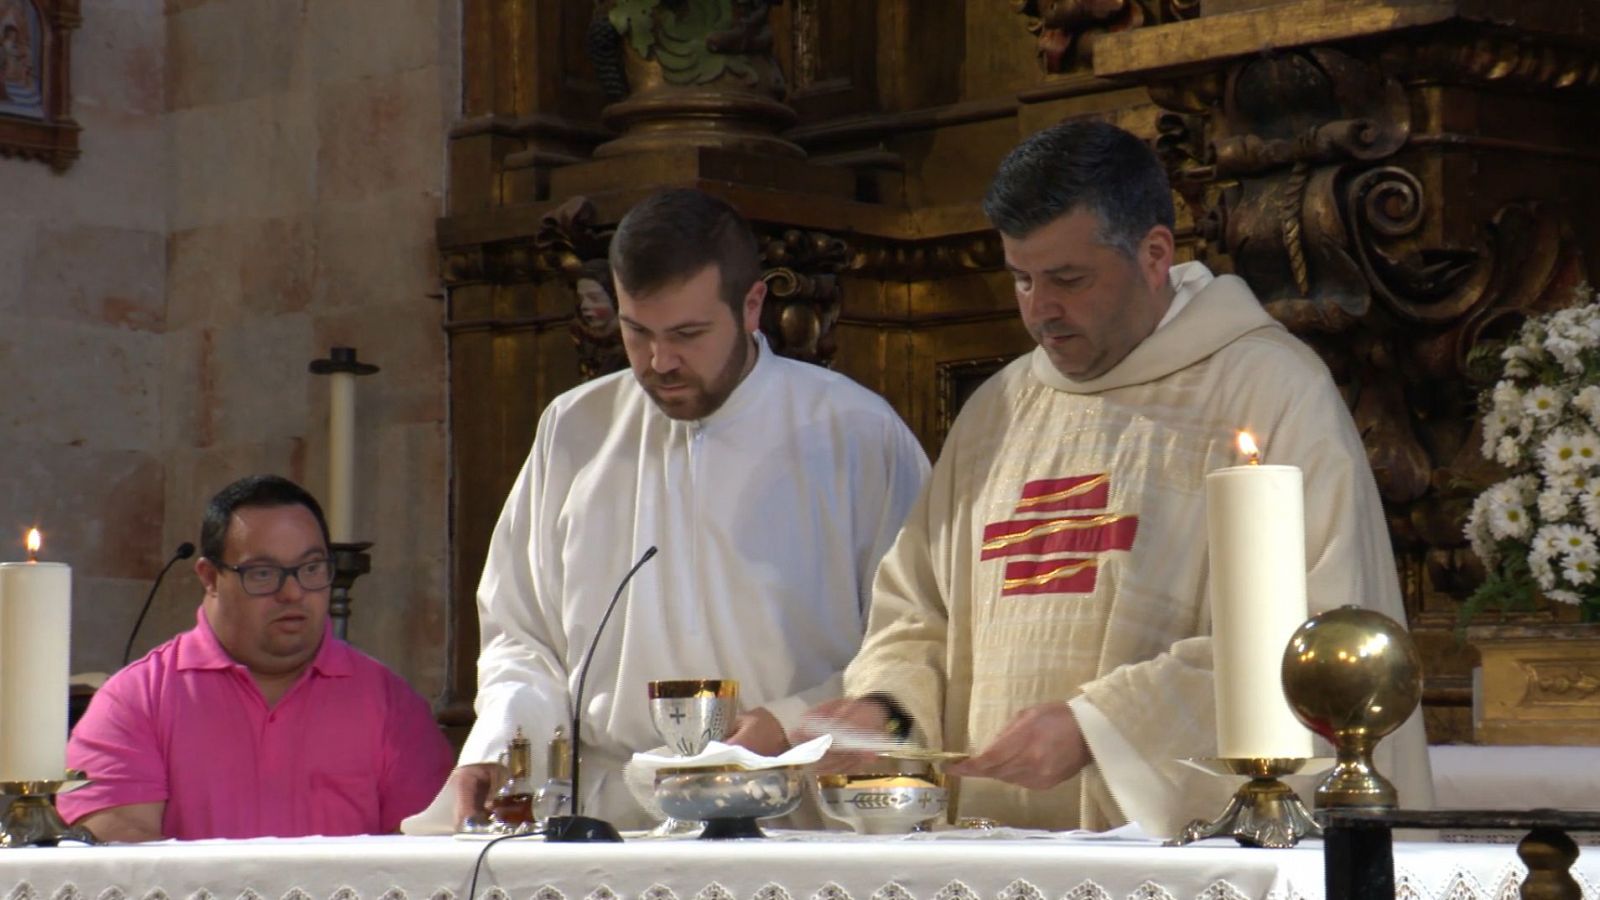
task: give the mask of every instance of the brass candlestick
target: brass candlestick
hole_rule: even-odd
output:
[[[1232,837],[1243,846],[1273,848],[1291,848],[1305,836],[1320,837],[1323,830],[1313,819],[1296,793],[1278,778],[1298,772],[1311,760],[1303,758],[1201,758],[1182,762],[1218,776],[1248,776],[1250,780],[1240,787],[1219,817],[1211,822],[1199,819],[1190,822],[1176,838],[1167,842],[1167,846],[1178,846],[1213,837]]]
[[[59,780],[0,782],[0,793],[10,798],[4,813],[0,818],[0,847],[55,846],[62,841],[74,841],[90,844],[100,843],[86,828],[68,826],[50,801],[50,797],[89,784],[82,771],[70,770]]]
[[[1283,658],[1282,675],[1285,695],[1293,712],[1306,726],[1335,745],[1337,762],[1315,791],[1315,806],[1319,809],[1393,809],[1399,806],[1396,787],[1375,769],[1371,755],[1378,741],[1402,725],[1417,707],[1421,696],[1421,661],[1406,627],[1375,611],[1347,605],[1318,615],[1305,622],[1291,637]]]

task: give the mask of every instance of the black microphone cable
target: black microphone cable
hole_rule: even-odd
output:
[[[194,554],[196,549],[194,544],[189,542],[183,542],[176,550],[173,555],[159,573],[154,581],[127,641],[122,662],[123,667],[128,664],[131,654],[131,650],[140,627],[146,616],[161,583],[170,568],[179,561],[190,558]]]

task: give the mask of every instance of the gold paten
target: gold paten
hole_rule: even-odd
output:
[[[942,788],[946,786],[945,777],[940,773],[915,774],[899,773],[887,774],[824,774],[816,776],[817,786],[822,789],[853,788],[908,788],[931,787]]]

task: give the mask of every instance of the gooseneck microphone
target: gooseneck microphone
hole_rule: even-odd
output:
[[[189,542],[184,542],[178,546],[173,555],[161,570],[154,581],[127,641],[122,662],[123,667],[128,664],[135,639],[163,579],[172,566],[181,560],[190,558],[195,552],[196,548],[194,544]]]
[[[554,842],[621,842],[621,836],[608,821],[580,815],[581,781],[581,739],[580,723],[586,679],[600,638],[626,587],[640,568],[658,553],[657,546],[650,546],[621,580],[596,630],[581,665],[572,708],[571,732],[572,740],[572,756],[570,816],[552,816],[546,824],[546,840]]]

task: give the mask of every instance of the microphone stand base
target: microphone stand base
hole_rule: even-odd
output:
[[[612,824],[606,821],[586,816],[551,816],[546,821],[545,833],[547,842],[568,842],[579,843],[602,842],[622,842],[623,838]]]

